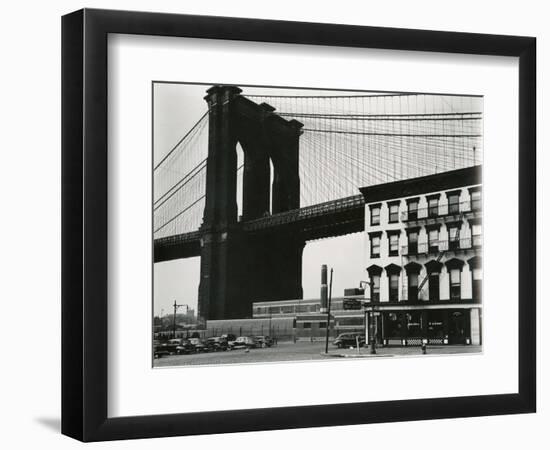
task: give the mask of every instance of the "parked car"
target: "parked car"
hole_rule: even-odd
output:
[[[188,340],[184,339],[176,348],[176,354],[187,354],[196,352],[196,347]]]
[[[265,348],[266,347],[271,347],[273,344],[273,340],[271,337],[267,336],[255,336],[254,339],[257,347]]]
[[[160,358],[160,357],[169,355],[170,353],[165,342],[164,344],[157,340],[153,340],[153,348],[154,358]]]
[[[358,337],[360,347],[365,345],[365,335],[360,333],[342,333],[336,337],[336,338],[333,342],[334,346],[335,345],[339,348],[352,347],[356,347],[357,343],[357,339]]]
[[[234,342],[236,339],[237,338],[236,335],[232,334],[222,334],[220,337],[227,340],[229,344],[229,342]]]
[[[171,354],[176,354],[177,347],[181,344],[182,340],[183,339],[176,338],[174,339],[170,339],[166,342],[161,344],[163,349],[164,350],[168,352],[168,354],[173,355]]]
[[[237,338],[234,334],[222,334],[220,337],[226,340],[228,345],[228,349],[231,350]]]
[[[250,337],[246,336],[239,336],[234,342],[232,346],[233,349],[244,348],[254,348],[256,347],[256,343],[254,339]]]
[[[229,344],[228,346],[228,342],[225,338],[221,337],[212,337],[207,339],[206,344],[207,347],[209,351],[224,351],[228,350]]]
[[[208,350],[207,346],[206,345],[200,338],[189,338],[189,343],[193,345],[195,350],[195,352],[207,352]]]

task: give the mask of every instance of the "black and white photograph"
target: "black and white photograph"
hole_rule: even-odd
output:
[[[341,360],[348,358],[413,357],[483,353],[483,144],[484,96],[462,93],[351,91],[170,81],[152,82],[152,236],[153,254],[152,331],[154,368],[183,366]]]

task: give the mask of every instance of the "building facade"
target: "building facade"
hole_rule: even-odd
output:
[[[365,229],[367,288],[365,292],[371,323],[370,329],[379,345],[419,345],[424,340],[432,344],[482,344],[482,210],[481,165],[428,176],[361,188],[365,201]]]

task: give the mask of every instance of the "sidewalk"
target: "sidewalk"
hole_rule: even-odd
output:
[[[329,350],[329,354],[321,353],[324,357],[338,357],[355,358],[378,357],[409,356],[447,355],[452,354],[470,354],[482,352],[482,347],[478,345],[446,345],[437,346],[427,346],[426,351],[426,355],[422,354],[422,348],[419,346],[376,347],[376,354],[370,354],[370,347],[361,347],[358,353],[357,348],[347,349],[339,349]]]

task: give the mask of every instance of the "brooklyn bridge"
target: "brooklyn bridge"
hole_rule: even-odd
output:
[[[436,94],[371,93],[318,95],[246,95],[238,86],[216,85],[206,91],[204,114],[154,166],[154,262],[200,256],[199,315],[202,319],[240,318],[250,316],[252,301],[302,298],[302,252],[308,241],[359,232],[364,229],[364,200],[359,191],[361,187],[428,175],[481,164],[482,150],[482,112],[476,97]]]

